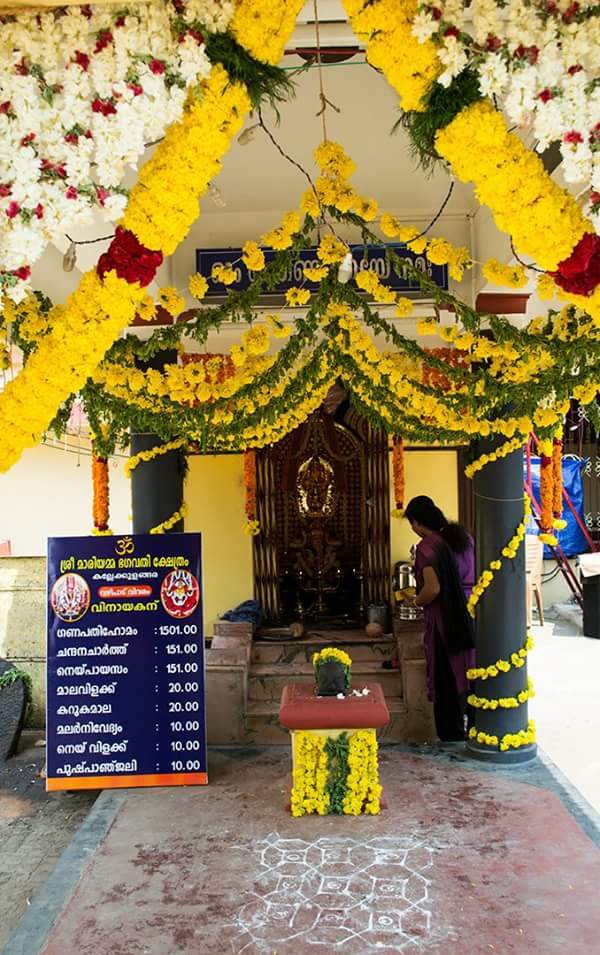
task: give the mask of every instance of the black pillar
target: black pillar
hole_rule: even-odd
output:
[[[169,518],[182,507],[183,499],[183,487],[185,467],[184,457],[180,449],[175,449],[148,460],[140,462],[131,473],[133,534],[146,533]],[[142,451],[147,451],[165,442],[156,435],[149,433],[131,433],[131,457]],[[178,355],[175,351],[163,351],[148,362],[137,363],[141,370],[152,368],[161,371],[166,364],[175,363]],[[182,519],[169,530],[174,532],[183,530],[184,523]]]
[[[476,473],[474,480],[476,548],[478,575],[494,560],[502,560],[502,566],[480,599],[476,609],[476,639],[477,667],[488,667],[500,659],[510,661],[511,655],[526,644],[525,543],[520,546],[515,559],[502,557],[502,551],[523,519],[524,478],[523,473],[523,451],[519,450],[499,460],[491,462]],[[529,706],[525,703],[515,708],[474,709],[476,729],[497,738],[527,730]],[[499,673],[497,677],[474,681],[473,691],[477,697],[496,698],[516,697],[519,692],[527,688],[527,663],[522,667]],[[468,739],[467,753],[477,759],[502,763],[522,763],[536,756],[536,744],[504,750]],[[477,454],[490,453],[503,444],[506,438],[479,442]]]

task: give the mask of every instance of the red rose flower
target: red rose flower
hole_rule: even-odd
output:
[[[590,201],[592,205],[595,205],[600,204],[600,192],[598,192],[594,190],[592,190],[590,194]]]
[[[567,73],[570,75],[574,75],[579,72],[583,70],[582,66],[578,64],[570,66]]]
[[[582,134],[575,130],[571,130],[563,135],[563,142],[571,144],[578,144],[583,143],[584,140]]]
[[[70,199],[78,199],[78,193],[77,189],[73,186],[69,186],[65,193],[65,198]]]
[[[152,280],[163,259],[162,253],[152,251],[143,246],[134,234],[118,226],[115,232],[115,236],[107,252],[100,256],[97,267],[97,272],[101,279],[109,271],[114,270],[118,276],[131,284],[137,282],[142,286],[147,286]]]
[[[16,201],[12,201],[8,206],[6,210],[6,214],[8,218],[13,219],[19,214],[20,210],[20,205]]]
[[[74,133],[67,133],[64,137],[65,142],[69,143],[70,144],[77,144],[78,142],[78,135]]]
[[[38,203],[34,209],[34,213],[37,219],[42,219],[44,215],[44,208],[42,204]]]
[[[30,277],[31,273],[31,268],[28,266],[23,266],[15,270],[14,274],[20,279],[24,281]]]
[[[138,83],[131,83],[127,86],[133,93],[136,97],[143,93],[143,87]]]
[[[110,30],[103,30],[99,32],[97,41],[94,49],[94,53],[98,54],[104,50],[113,40],[113,36]]]
[[[101,206],[104,206],[105,202],[109,195],[108,191],[102,186],[97,186],[96,189],[97,200]]]
[[[445,30],[443,35],[446,37],[453,37],[457,38],[460,36],[460,32],[456,26],[450,26]]]
[[[489,34],[486,41],[486,49],[491,52],[495,52],[501,48],[502,44],[502,40],[497,36]]]
[[[9,114],[12,110],[12,105],[10,101],[5,101],[0,104],[0,114]]]
[[[555,282],[565,291],[584,296],[590,294],[600,283],[600,237],[594,233],[586,233],[579,242],[569,257],[560,263],[556,272],[550,273]]]
[[[554,98],[554,93],[548,88],[546,88],[538,94],[538,98],[544,103],[545,103]]]
[[[0,184],[0,198],[8,197],[12,193],[12,189],[11,185],[7,184]]]
[[[163,62],[159,60],[154,58],[149,63],[149,68],[152,73],[156,75],[160,75],[164,74],[165,70],[165,66]]]
[[[89,68],[90,61],[90,57],[85,53],[80,51],[76,51],[73,60],[74,63],[82,68],[83,71],[87,72]]]

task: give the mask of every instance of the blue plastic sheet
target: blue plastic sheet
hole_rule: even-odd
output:
[[[558,538],[560,546],[567,557],[575,556],[581,553],[587,553],[590,549],[587,541],[574,516],[567,504],[563,500],[563,518],[567,523],[564,529],[555,533]],[[562,466],[563,478],[563,485],[577,513],[583,522],[583,485],[582,476],[587,460],[576,460],[568,458],[563,458]],[[531,456],[531,484],[535,499],[540,503],[540,457]],[[528,534],[539,534],[538,524],[531,517],[527,529]],[[552,558],[552,551],[545,545],[544,550],[544,558]],[[525,479],[527,476],[527,468],[525,463]]]

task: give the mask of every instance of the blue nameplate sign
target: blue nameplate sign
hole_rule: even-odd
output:
[[[196,272],[210,280],[212,269],[215,265],[231,266],[236,272],[236,281],[226,288],[222,283],[210,282],[206,297],[223,297],[229,289],[240,291],[246,290],[255,274],[246,269],[241,260],[242,251],[238,248],[196,250]],[[350,246],[353,257],[354,273],[365,267],[365,258],[368,265],[388,287],[399,292],[419,292],[419,284],[407,276],[399,277],[386,260],[384,247],[368,247],[365,255],[364,245]],[[323,264],[318,260],[316,246],[300,251],[297,258],[291,265],[284,279],[272,290],[264,290],[264,295],[283,295],[289,288],[303,284],[306,289],[317,290],[318,282],[304,281],[303,266],[317,267]],[[440,266],[431,264],[424,255],[417,255],[402,244],[389,244],[388,248],[392,249],[408,264],[422,269],[439,288],[448,290],[448,270],[446,265]],[[278,254],[273,250],[266,250],[264,254],[267,265]]]

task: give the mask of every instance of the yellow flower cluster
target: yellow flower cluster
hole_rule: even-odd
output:
[[[469,669],[466,673],[467,679],[471,681],[479,679],[480,680],[492,679],[498,676],[499,673],[506,673],[513,667],[519,669],[524,665],[528,654],[534,646],[534,641],[531,634],[527,634],[525,645],[517,651],[512,653],[510,660],[498,659],[496,663],[486,667],[478,667]]]
[[[188,289],[193,298],[198,300],[202,300],[208,290],[208,282],[206,278],[198,273],[196,273],[190,277],[188,283]]]
[[[310,281],[319,282],[328,274],[329,269],[325,266],[309,266],[305,265],[303,269],[303,274],[306,279]]]
[[[262,271],[265,267],[265,257],[263,252],[259,247],[257,243],[249,240],[244,243],[242,250],[242,259],[247,269],[254,272]]]
[[[145,293],[144,297],[138,306],[136,313],[136,317],[140,318],[141,320],[151,322],[156,318],[157,312],[156,306],[151,296]]]
[[[42,309],[40,299],[31,292],[23,301],[17,304],[5,296],[2,305],[2,312],[0,320],[7,324],[20,320],[20,334],[23,339],[29,342],[36,342],[48,332],[56,320],[60,318],[64,310],[62,306],[54,305],[46,314]],[[0,344],[4,345],[6,341],[6,330],[0,330]]]
[[[527,276],[524,268],[522,264],[506,265],[493,258],[492,258],[483,263],[483,274],[486,279],[493,284],[500,286],[506,286],[512,288],[523,288],[527,283]]]
[[[110,363],[102,365],[94,375],[94,380],[102,384],[109,393],[141,408],[168,411],[168,404],[162,402],[162,398],[189,408],[201,403],[232,397],[242,388],[253,381],[256,376],[268,370],[275,363],[275,356],[262,357],[269,347],[269,335],[265,326],[258,325],[253,327],[241,337],[241,345],[234,345],[231,350],[231,358],[240,371],[219,383],[217,367],[213,372],[209,364],[195,362],[182,366],[175,364],[166,365],[163,372],[153,369],[143,372],[137,368]]]
[[[315,219],[320,218],[322,205],[334,207],[343,213],[353,212],[365,221],[372,221],[377,217],[378,207],[375,200],[361,197],[347,180],[355,170],[354,162],[347,155],[340,144],[327,140],[315,150],[314,158],[322,173],[317,179],[314,187],[309,188],[302,197],[300,205],[302,210]]]
[[[149,530],[149,534],[161,534],[165,533],[175,526],[179,521],[183,519],[186,513],[186,505],[184,504],[167,519]]]
[[[278,64],[282,57],[286,44],[294,29],[297,17],[305,0],[236,0],[234,14],[228,29],[240,45],[256,60],[273,66]]]
[[[286,291],[285,295],[286,303],[291,307],[300,307],[306,305],[309,301],[311,297],[311,293],[310,290],[298,287],[292,287]]]
[[[243,526],[243,532],[249,536],[257,536],[260,532],[260,522],[257,520],[248,520]]]
[[[356,273],[355,278],[356,285],[362,290],[366,292],[375,301],[382,304],[388,304],[392,303],[396,300],[396,296],[395,292],[382,283],[376,273],[369,269],[361,269]]]
[[[328,776],[328,758],[325,748],[327,736],[303,731],[296,731],[293,736],[294,755],[293,772],[293,784],[291,794],[291,812],[296,817],[317,812],[320,816],[328,813],[330,801],[326,787]]]
[[[261,243],[271,247],[276,250],[284,250],[292,247],[294,235],[300,230],[300,217],[297,212],[293,211],[284,214],[281,226],[262,235],[260,238]]]
[[[516,697],[496,698],[491,698],[479,697],[474,694],[470,694],[467,698],[467,703],[475,708],[487,710],[495,710],[499,708],[509,709],[519,707],[535,696],[534,688],[531,679],[528,679],[527,688],[519,692]]]
[[[131,456],[126,462],[124,468],[126,476],[130,478],[133,471],[140,463],[147,462],[174,450],[184,447],[188,442],[184,439],[178,439],[166,443],[157,445],[150,449],[139,452],[135,455]]]
[[[101,282],[94,270],[84,276],[78,289],[69,296],[64,309],[56,318],[50,332],[44,336],[35,352],[17,376],[7,384],[0,396],[0,432],[3,436],[0,451],[0,471],[5,471],[17,461],[24,449],[35,445],[62,402],[82,387],[122,329],[131,323],[144,293],[137,284],[131,285],[110,271]]]
[[[323,263],[327,265],[343,261],[348,251],[348,246],[334,235],[330,234],[326,234],[321,241],[317,249],[317,256]]]
[[[401,242],[405,242],[412,251],[419,255],[424,253],[431,263],[437,265],[448,264],[450,277],[457,281],[461,281],[465,270],[470,269],[475,264],[468,249],[464,247],[456,247],[448,240],[442,237],[434,237],[430,239],[420,235],[420,231],[415,225],[403,226],[398,218],[390,214],[384,213],[379,222],[382,233],[389,238],[398,238]]]
[[[465,467],[464,472],[466,477],[470,479],[473,478],[474,474],[481,470],[490,463],[494,462],[507,456],[520,448],[522,448],[526,440],[524,436],[519,436],[499,447],[496,451],[484,454]]]
[[[545,169],[539,157],[525,147],[517,135],[509,132],[504,119],[488,99],[464,108],[455,119],[435,135],[436,151],[448,162],[460,180],[474,182],[477,197],[481,203],[490,206],[499,229],[512,235],[517,250],[532,257],[545,271],[554,271],[560,262],[567,258],[583,235],[594,227],[583,215],[575,199],[555,183]]]
[[[475,609],[482,596],[493,580],[494,573],[501,569],[502,561],[497,559],[490,562],[488,568],[481,573],[467,602],[467,608],[471,616],[475,617]],[[502,550],[502,556],[508,559],[514,559],[524,539],[526,528],[531,511],[531,503],[527,493],[524,497],[524,516],[513,536]]]
[[[423,101],[429,89],[443,69],[437,55],[435,46],[430,40],[420,43],[412,32],[413,21],[419,5],[418,0],[343,0],[344,8],[349,16],[355,35],[367,45],[367,59],[375,68],[382,70],[391,86],[400,94],[403,111],[417,110],[421,111],[425,108]]]
[[[222,65],[214,65],[208,78],[201,82],[199,98],[190,95],[182,118],[170,126],[167,135],[141,170],[124,216],[120,224],[134,233],[146,248],[171,256],[198,216],[198,198],[206,192],[209,184],[220,170],[222,157],[226,154],[233,138],[241,128],[251,105],[245,85],[231,81]]]
[[[334,659],[336,660],[346,667],[352,667],[352,658],[344,651],[334,647],[327,647],[322,650],[313,654],[312,661],[313,667],[315,668],[327,660]]]
[[[499,740],[497,736],[488,734],[478,730],[473,726],[469,731],[469,739],[475,739],[478,743],[493,746],[498,746],[501,751],[506,751],[511,748],[519,748],[523,746],[533,744],[536,739],[534,720],[529,720],[527,726],[527,730],[522,730],[516,734],[507,734]]]
[[[158,292],[157,297],[158,302],[171,316],[176,317],[185,309],[185,300],[177,291],[174,287],[162,287]]]
[[[236,280],[237,274],[235,269],[226,265],[216,264],[212,266],[211,273],[211,277],[214,282],[221,283],[227,286],[233,284]]]
[[[363,811],[367,814],[379,814],[382,788],[379,782],[378,761],[378,747],[375,730],[361,729],[351,734],[349,738],[348,757],[349,772],[346,781],[347,791],[343,801],[344,813],[350,815],[360,815]]]

